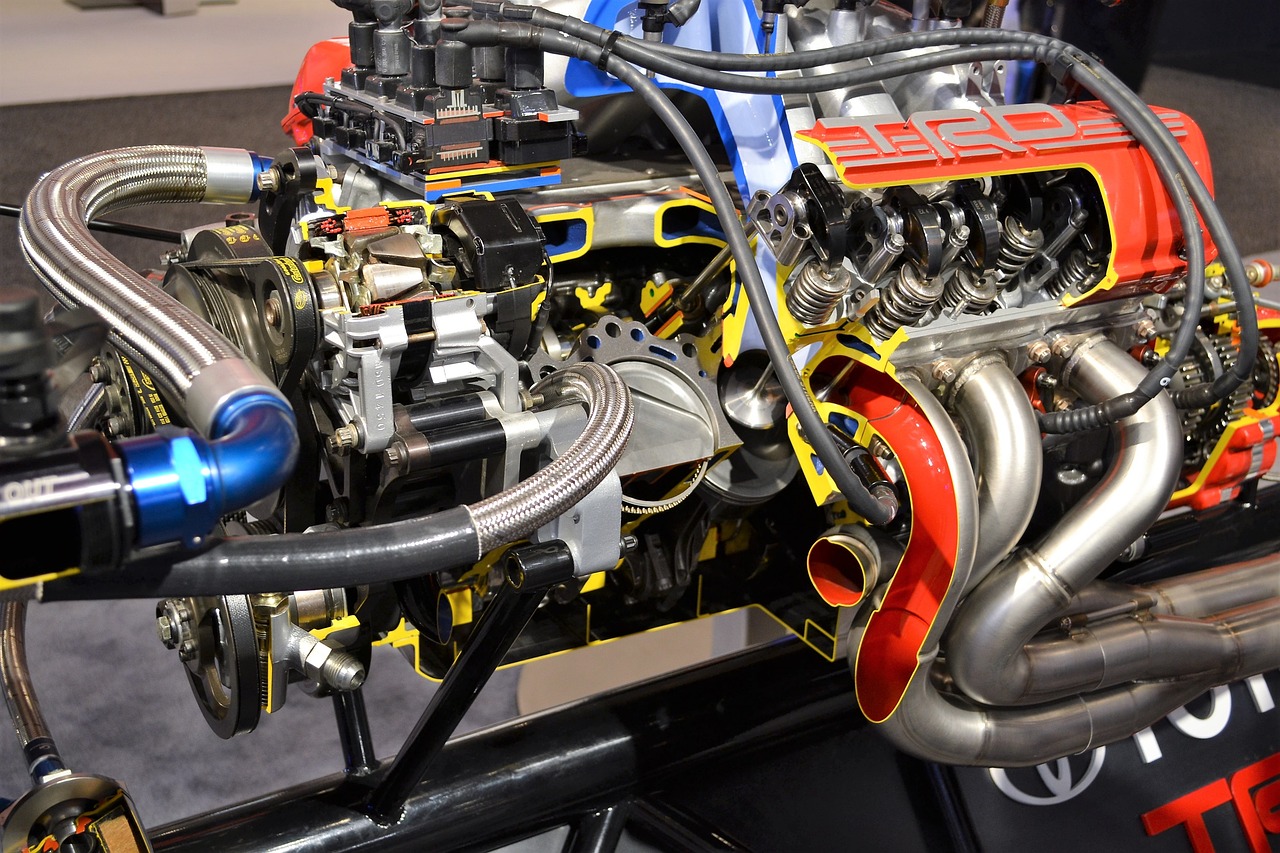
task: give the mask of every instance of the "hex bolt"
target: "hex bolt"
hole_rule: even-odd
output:
[[[193,658],[197,649],[191,628],[192,613],[184,600],[176,598],[171,598],[158,603],[156,611],[156,621],[157,635],[166,648],[177,649],[183,655],[183,648],[190,644],[192,648],[191,657],[183,657],[184,661]]]
[[[1054,408],[1056,411],[1063,412],[1070,411],[1073,407],[1072,401],[1065,399],[1059,399],[1054,403]]]
[[[955,380],[956,374],[954,367],[950,361],[943,360],[936,363],[933,367],[932,374],[935,379],[945,384],[949,384]]]
[[[1137,323],[1135,327],[1135,332],[1139,339],[1143,341],[1149,341],[1155,337],[1157,332],[1155,324],[1150,318],[1144,318]]]
[[[1027,349],[1027,356],[1030,361],[1035,364],[1046,364],[1052,356],[1052,351],[1049,346],[1043,341],[1035,341],[1030,344]]]
[[[1070,340],[1064,338],[1060,338],[1052,344],[1052,354],[1062,359],[1069,359],[1074,352],[1074,347]]]

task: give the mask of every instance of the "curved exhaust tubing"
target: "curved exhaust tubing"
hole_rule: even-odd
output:
[[[998,565],[958,609],[947,639],[948,664],[957,684],[966,695],[991,706],[1040,701],[1053,692],[1028,645],[1034,635],[1064,613],[1073,596],[1153,523],[1167,504],[1180,469],[1182,436],[1178,415],[1167,395],[1157,398],[1112,429],[1117,448],[1116,459],[1102,481],[1037,542],[1016,551]],[[1141,380],[1146,372],[1135,360],[1104,337],[1097,335],[1079,343],[1063,371],[1063,378],[1082,397],[1091,402],[1110,398]],[[1103,686],[1098,680],[1078,682],[1060,671],[1053,676],[1054,686],[1065,685],[1067,694]],[[1058,655],[1053,662],[1069,666]]]
[[[952,406],[964,429],[964,435],[973,460],[978,494],[978,538],[974,564],[964,591],[966,596],[1020,540],[1030,522],[1040,492],[1043,464],[1040,430],[1024,389],[1001,354],[986,354],[973,360],[961,370],[951,389]]]
[[[881,728],[900,748],[932,760],[954,764],[1027,766],[1112,742],[1147,726],[1215,685],[1280,666],[1280,602],[1264,567],[1253,567],[1250,600],[1232,590],[1221,569],[1151,587],[1123,588],[1113,584],[1090,586],[1100,571],[1155,520],[1164,507],[1179,470],[1181,437],[1177,413],[1163,394],[1111,429],[1120,450],[1103,481],[1048,534],[1002,561],[958,607],[944,640],[949,673],[934,667],[941,644],[922,649],[921,663],[896,713]],[[1081,341],[1066,366],[1063,379],[1088,402],[1097,402],[1133,387],[1145,371],[1110,340],[1098,336]],[[1131,600],[1130,613],[1097,613],[1097,624],[1075,631],[1069,639],[1034,639],[1045,626],[1085,605]],[[1161,615],[1218,609],[1197,620]]]

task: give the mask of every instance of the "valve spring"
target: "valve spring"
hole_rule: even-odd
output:
[[[869,310],[864,318],[864,324],[878,339],[887,340],[900,328],[913,325],[926,315],[943,295],[944,286],[940,278],[924,279],[913,265],[905,264],[900,268],[896,277],[882,289],[878,303]]]
[[[1069,290],[1079,293],[1089,290],[1102,276],[1102,264],[1093,260],[1082,250],[1076,249],[1070,253],[1066,260],[1061,265],[1057,275],[1043,289],[1052,299],[1058,299]]]
[[[1015,216],[1008,216],[1005,220],[999,252],[996,262],[998,281],[1005,282],[1015,278],[1035,256],[1044,244],[1045,237],[1042,228],[1028,229]]]
[[[795,319],[806,326],[815,326],[824,323],[849,288],[852,278],[849,272],[840,267],[828,274],[819,264],[810,262],[803,267],[786,295],[786,308]]]
[[[945,313],[953,318],[963,313],[981,313],[993,303],[997,295],[997,289],[994,279],[988,276],[981,276],[966,268],[959,268],[946,281],[941,301]]]

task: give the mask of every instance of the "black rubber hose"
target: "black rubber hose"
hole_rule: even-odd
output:
[[[643,56],[641,64],[692,83],[713,88],[756,93],[785,94],[826,90],[830,87],[866,84],[882,78],[910,74],[947,64],[960,64],[983,59],[1002,58],[1035,59],[1050,65],[1068,54],[1062,49],[1041,45],[1013,45],[1002,43],[983,47],[949,49],[909,59],[884,62],[871,67],[807,78],[789,79],[746,77],[698,68],[645,51],[637,45],[633,45]],[[1169,383],[1174,371],[1189,351],[1198,314],[1185,317],[1167,359],[1154,369],[1134,392],[1099,405],[1063,413],[1050,413],[1041,419],[1046,432],[1074,431],[1099,427],[1131,415]],[[1102,98],[1145,146],[1168,187],[1186,234],[1199,231],[1194,209],[1179,178],[1177,164],[1157,133],[1134,127],[1136,119],[1130,105],[1113,94]],[[1189,269],[1202,271],[1198,277],[1203,278],[1204,254],[1202,241],[1187,240]],[[1203,283],[1188,289],[1188,301],[1196,305],[1203,300]],[[1194,230],[1186,230],[1189,223],[1195,223]]]
[[[513,21],[525,21],[604,45],[607,39],[614,38],[613,50],[625,58],[633,60],[637,54],[660,54],[667,58],[703,68],[724,71],[764,72],[808,69],[832,64],[922,48],[964,45],[1000,44],[1014,41],[1007,36],[1012,32],[1019,42],[1061,47],[1061,41],[1037,34],[987,29],[958,29],[900,34],[883,38],[814,50],[784,53],[740,54],[714,52],[638,40],[626,35],[619,36],[588,23],[540,8],[519,7],[509,3],[483,2],[472,3],[473,9],[502,7],[503,17]]]
[[[825,426],[809,392],[805,388],[771,307],[772,303],[747,239],[737,218],[735,205],[719,177],[719,172],[701,141],[680,112],[661,90],[644,75],[618,57],[608,57],[607,71],[634,89],[667,126],[699,175],[712,202],[732,251],[767,352],[775,367],[775,371],[808,441],[852,509],[873,524],[885,525],[897,515],[898,505],[896,496],[886,493],[873,495],[848,466]]]
[[[1179,174],[1186,176],[1185,187],[1190,194],[1218,250],[1234,298],[1239,306],[1254,305],[1254,297],[1245,272],[1243,261],[1225,220],[1214,202],[1211,194],[1182,147],[1169,140],[1168,148]],[[1261,341],[1256,312],[1242,309],[1238,314],[1240,332],[1239,355],[1232,369],[1216,379],[1211,386],[1212,395],[1206,402],[1199,386],[1173,393],[1174,402],[1185,407],[1199,407],[1227,397],[1242,383],[1250,380]],[[1090,63],[1086,68],[1095,75],[1089,80],[1076,79],[1101,98],[1110,96],[1120,100],[1135,101],[1143,106],[1134,119],[1162,131],[1163,127],[1147,107],[1112,74],[1103,67]],[[1203,291],[1198,300],[1185,299],[1188,313],[1198,316],[1198,309],[1203,300]],[[1186,229],[1184,219],[1184,235],[1198,232]],[[1188,339],[1186,346],[1189,351],[1191,343]]]
[[[1193,207],[1188,213],[1185,195],[1189,194],[1216,244],[1237,304],[1252,305],[1252,297],[1239,253],[1227,227],[1208,190],[1183,148],[1172,140],[1148,106],[1104,68],[1083,59],[1070,67],[1071,76],[1113,110],[1151,157],[1180,215],[1187,250],[1188,284],[1184,300],[1186,311],[1166,357],[1148,376],[1132,394],[1074,411],[1049,413],[1040,417],[1041,428],[1047,432],[1071,432],[1102,427],[1132,414],[1166,385],[1192,345],[1204,292],[1204,241],[1193,237],[1202,233]],[[1174,393],[1174,402],[1185,407],[1202,407],[1229,396],[1241,383],[1251,378],[1259,340],[1256,312],[1239,311],[1240,349],[1235,365],[1209,386],[1199,386]]]
[[[751,94],[782,95],[818,93],[841,87],[866,85],[889,77],[906,76],[935,68],[940,64],[963,64],[985,60],[1010,58],[1044,60],[1048,47],[1036,45],[1016,45],[1000,44],[953,48],[944,54],[936,53],[885,62],[871,66],[816,76],[783,78],[746,76],[698,67],[645,49],[645,42],[634,42],[625,59],[668,76],[710,89]],[[545,48],[547,39],[556,37],[572,39],[598,50],[604,50],[592,40],[569,36],[549,30],[528,29],[531,25],[511,24],[482,20],[470,22],[459,38],[474,45],[485,45],[517,39],[539,40],[538,31]],[[939,63],[938,56],[948,57],[946,63]],[[514,36],[522,27],[527,35]],[[623,43],[619,40],[614,50]],[[552,48],[550,52],[562,52]]]
[[[1237,248],[1208,191],[1185,151],[1168,136],[1165,128],[1153,116],[1149,107],[1104,67],[1085,56],[1072,56],[1070,76],[1110,107],[1132,133],[1138,123],[1147,126],[1148,132],[1135,134],[1156,164],[1178,211],[1185,235],[1199,233],[1199,222],[1178,201],[1181,194],[1170,175],[1182,175],[1182,189],[1191,196],[1217,246],[1237,304],[1250,304],[1250,291]],[[908,34],[827,49],[790,54],[740,55],[713,53],[620,38],[613,48],[619,55],[674,76],[680,76],[675,59],[707,68],[763,71],[816,67],[830,63],[869,57],[895,51],[957,44],[1034,45],[1062,56],[1071,49],[1063,42],[1035,34],[975,29]],[[1187,408],[1203,407],[1224,398],[1250,377],[1259,337],[1255,316],[1242,316],[1240,354],[1233,369],[1210,384],[1173,393],[1174,403]],[[1175,370],[1189,351],[1197,321],[1192,317],[1182,323],[1166,360]],[[1109,407],[1093,409],[1104,420],[1129,410],[1141,398],[1127,395],[1115,399]],[[1052,413],[1045,418],[1052,426],[1082,422],[1079,413]],[[1186,303],[1197,307],[1203,300],[1203,283],[1188,289]],[[1195,283],[1202,278],[1202,265],[1193,262],[1188,239],[1189,278]],[[1140,393],[1158,394],[1157,383],[1174,373],[1161,371]],[[841,75],[824,75],[812,79],[843,86]],[[863,71],[888,70],[896,63],[885,63]],[[869,81],[849,73],[849,85]]]
[[[75,576],[44,586],[43,600],[110,599],[210,595],[353,586],[407,579],[472,565],[480,556],[478,536],[467,507],[459,506],[424,516],[366,528],[350,528],[338,534],[325,533],[235,537],[221,540],[207,550],[193,556],[171,551],[131,562],[126,576]]]
[[[181,232],[162,229],[111,220],[91,220],[87,224],[91,230],[149,240],[174,244],[181,244],[182,236]],[[21,212],[21,206],[6,204],[0,204],[0,216],[18,217]]]
[[[1040,419],[1046,432],[1073,432],[1097,428],[1132,415],[1169,383],[1174,372],[1189,350],[1199,312],[1186,316],[1164,361],[1150,372],[1138,388],[1131,392],[1100,404],[1070,411],[1045,415]],[[1151,112],[1144,103],[1137,106],[1112,92],[1110,97],[1104,98],[1141,143],[1146,147],[1171,196],[1186,235],[1199,233],[1195,210],[1186,194],[1185,181],[1171,155],[1170,147],[1178,148],[1161,125],[1157,128],[1138,120],[1138,114]],[[597,61],[607,50],[587,40],[552,32],[529,24],[477,22],[466,28],[458,37],[480,43],[520,43],[590,61]],[[1195,306],[1204,300],[1204,243],[1190,238],[1187,242],[1188,268],[1187,301]],[[1064,50],[1036,47],[1035,54],[1040,61],[1053,64],[1060,74],[1075,74],[1078,61]],[[951,55],[962,50],[941,51],[906,61],[913,72],[924,68],[953,64]],[[871,82],[872,74],[896,63],[886,63],[872,68],[858,70],[860,82]],[[764,78],[737,78],[765,86],[787,82]],[[708,72],[693,68],[689,81],[705,83]],[[807,79],[810,83],[828,80],[831,74]],[[993,50],[1002,53],[1013,49],[998,44]],[[772,324],[757,320],[762,329]],[[788,395],[794,409],[798,409],[795,399]]]

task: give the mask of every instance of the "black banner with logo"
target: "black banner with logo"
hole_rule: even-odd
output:
[[[1214,690],[1133,737],[1097,750],[1037,767],[1002,770],[955,768],[956,788],[981,848],[990,851],[1034,850],[1039,851],[1123,850],[1132,853],[1266,853],[1280,848],[1280,672],[1272,672]]]

